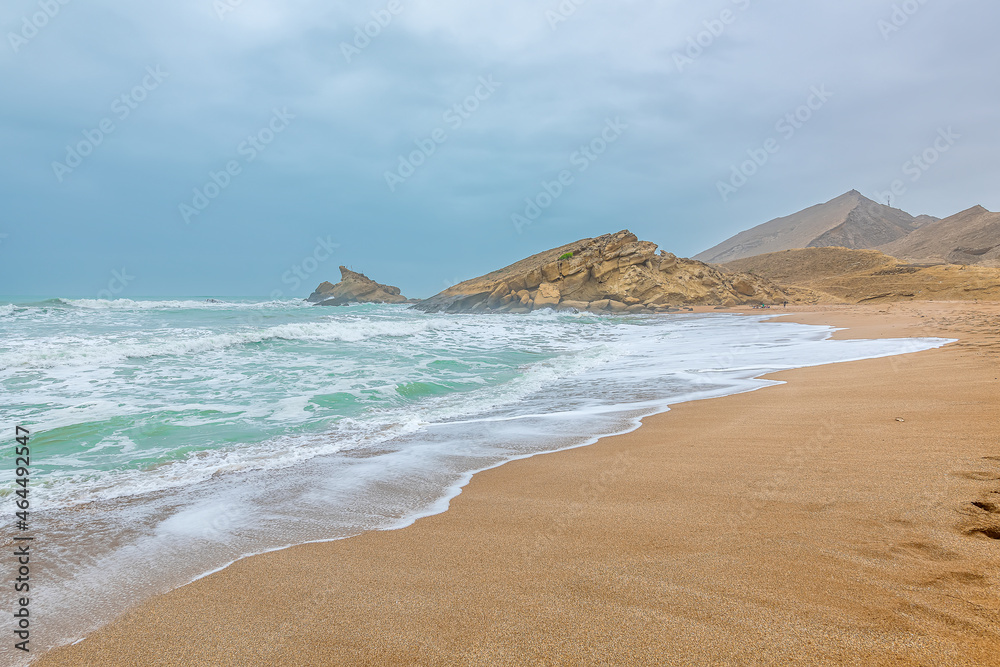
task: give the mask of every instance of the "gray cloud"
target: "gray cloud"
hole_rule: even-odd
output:
[[[316,280],[336,277],[336,263],[349,263],[416,295],[429,295],[447,284],[565,242],[626,227],[676,253],[691,255],[741,229],[857,188],[870,196],[887,188],[911,157],[931,144],[939,128],[951,126],[962,138],[896,202],[914,213],[946,215],[979,202],[996,211],[997,95],[992,82],[999,49],[990,35],[1000,10],[984,1],[928,0],[886,39],[878,21],[892,21],[894,2],[850,0],[834,4],[720,0],[705,4],[641,0],[613,3],[588,0],[552,28],[550,19],[561,3],[399,0],[403,9],[348,64],[341,47],[389,3],[245,0],[220,20],[211,0],[147,6],[108,0],[68,3],[15,54],[9,39],[40,6],[18,0],[3,7],[0,67],[8,97],[2,108],[0,186],[6,206],[0,222],[0,293],[57,295],[96,294],[123,264],[136,276],[128,294],[266,294],[283,286],[280,276],[328,234],[341,246]],[[571,156],[618,116],[629,128],[519,235],[510,217],[570,164]],[[780,149],[725,203],[716,184],[771,137],[781,137]],[[177,209],[231,160],[241,161],[241,172],[189,225]],[[51,164],[108,116],[116,129],[59,184]],[[448,138],[392,193],[384,175],[438,128]],[[287,108],[296,118],[250,163],[239,152],[240,144],[266,126],[274,110]],[[120,121],[111,103],[140,83],[148,66],[160,66],[170,76]],[[834,95],[786,140],[775,123],[805,103],[812,87],[825,85]],[[490,75],[502,85],[455,129],[443,116]],[[680,72],[676,56],[686,54],[691,39],[705,46]]]

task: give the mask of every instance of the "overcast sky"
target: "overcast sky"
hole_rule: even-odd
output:
[[[843,0],[832,2],[617,0],[355,0],[175,0],[167,4],[111,0],[7,0],[0,9],[2,95],[0,134],[0,294],[57,296],[306,295],[322,280],[336,281],[343,263],[420,298],[552,246],[625,228],[681,256],[695,254],[746,228],[856,189],[874,199],[898,181],[894,204],[910,212],[946,216],[976,204],[1000,211],[998,88],[1000,6],[990,0]]]

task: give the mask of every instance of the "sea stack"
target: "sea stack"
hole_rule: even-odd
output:
[[[349,270],[344,266],[340,266],[341,281],[334,285],[329,282],[322,282],[307,300],[321,306],[340,306],[356,303],[388,303],[392,304],[407,303],[408,299],[401,294],[400,288],[375,282],[363,274]]]

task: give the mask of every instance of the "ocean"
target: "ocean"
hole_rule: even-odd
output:
[[[36,564],[32,569],[32,645],[36,650],[78,639],[135,603],[188,582],[248,555],[306,542],[338,539],[370,530],[398,528],[445,508],[473,473],[520,457],[593,443],[600,436],[633,430],[642,418],[680,402],[755,390],[775,383],[758,377],[772,371],[921,351],[946,344],[943,339],[830,340],[832,328],[763,321],[781,311],[748,316],[716,313],[645,316],[604,316],[543,312],[526,315],[429,315],[398,306],[372,305],[322,309],[298,300],[177,298],[114,301],[0,299],[0,428],[9,453],[0,467],[0,505],[13,522],[16,484],[13,450],[16,425],[31,429],[31,527]],[[18,660],[7,641],[0,649],[4,664]]]

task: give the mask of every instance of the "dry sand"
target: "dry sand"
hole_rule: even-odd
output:
[[[586,664],[731,665],[795,664],[922,665],[1000,665],[1000,486],[1000,305],[913,303],[874,307],[836,307],[792,316],[796,321],[852,327],[839,337],[949,336],[963,342],[920,354],[778,373],[787,384],[741,395],[680,405],[628,435],[606,438],[593,446],[517,461],[478,475],[445,512],[398,531],[370,533],[340,542],[301,546],[252,558],[144,604],[79,644],[44,655],[37,665],[74,665]]]

